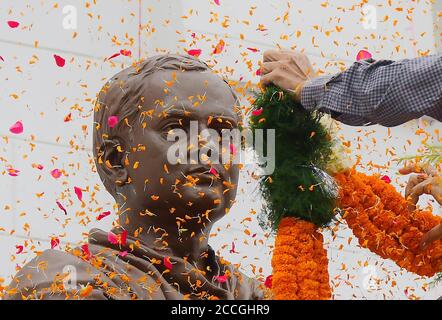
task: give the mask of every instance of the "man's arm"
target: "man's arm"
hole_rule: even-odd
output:
[[[310,69],[310,63],[306,64],[306,56],[298,53],[269,51],[264,54],[263,75],[261,82],[266,85],[271,82],[285,89],[295,93],[295,97],[309,110],[318,109],[331,114],[333,118],[350,125],[380,124],[386,126],[395,126],[411,120],[426,115],[442,121],[442,55],[438,55],[398,61],[383,60],[375,61],[371,59],[356,62],[345,71],[333,76],[314,77]]]

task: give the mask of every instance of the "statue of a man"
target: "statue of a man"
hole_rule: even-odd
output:
[[[8,287],[5,299],[264,299],[267,291],[261,282],[247,277],[216,254],[207,242],[213,224],[228,212],[236,196],[239,169],[237,164],[208,161],[196,161],[202,148],[220,144],[219,139],[200,135],[203,129],[221,130],[238,128],[240,118],[236,109],[236,95],[227,83],[211,71],[206,64],[193,57],[177,55],[159,55],[133,65],[114,76],[100,91],[95,108],[93,146],[97,170],[106,188],[116,200],[119,210],[115,228],[108,233],[95,228],[90,231],[88,243],[69,251],[47,250],[23,267]],[[185,155],[181,154],[178,163],[171,163],[169,150],[176,142],[169,139],[171,132],[180,130],[190,136],[192,123],[197,124],[196,145],[191,145],[192,138],[186,139]]]

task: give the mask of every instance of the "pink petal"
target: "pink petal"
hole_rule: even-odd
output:
[[[236,149],[234,144],[230,143],[229,147],[230,149],[230,154],[235,155],[236,155]]]
[[[110,231],[108,233],[108,241],[112,244],[118,244],[118,239],[117,235]]]
[[[40,164],[35,164],[37,165],[33,165],[33,167],[39,170],[43,170],[44,168],[44,166]]]
[[[18,176],[18,175],[20,172],[21,171],[13,168],[8,168],[7,170],[9,175],[14,177]]]
[[[212,166],[209,172],[211,174],[215,176],[218,176],[218,174],[217,170],[213,167]]]
[[[14,134],[19,134],[23,133],[23,123],[21,121],[17,121],[15,124],[10,127],[9,131]]]
[[[8,24],[10,28],[17,28],[20,24],[19,22],[15,21],[7,21],[7,25]]]
[[[163,262],[164,265],[167,269],[172,270],[173,265],[172,264],[169,257],[164,257]]]
[[[77,198],[80,200],[78,201],[82,201],[82,189],[78,187],[74,187],[74,191],[77,196]]]
[[[384,181],[385,183],[389,184],[391,183],[391,179],[386,175],[385,175],[380,178],[380,179]]]
[[[65,214],[66,215],[67,215],[67,211],[62,204],[58,201],[56,201],[56,203],[60,210],[61,209]]]
[[[221,275],[223,276],[215,276],[214,279],[219,282],[221,283],[225,283],[227,280],[227,276],[225,275]]]
[[[24,248],[22,245],[16,245],[16,250],[17,248],[16,254],[19,254],[23,252]]]
[[[201,55],[202,51],[201,49],[191,49],[190,51],[189,49],[187,53],[190,55],[195,57],[199,57]]]
[[[64,67],[65,65],[65,59],[58,55],[54,54],[54,58],[57,66],[60,67]]]
[[[119,256],[123,257],[127,256],[128,252],[129,251],[122,251],[118,253],[119,255]]]
[[[125,229],[120,235],[119,243],[123,246],[125,246],[127,241],[127,232]]]
[[[215,4],[217,4],[219,7],[220,3],[220,0],[214,0]]]
[[[257,48],[252,48],[251,47],[247,48],[247,49],[255,53],[259,51]]]
[[[261,69],[258,69],[255,74],[258,76],[261,76],[262,72],[261,73]]]
[[[108,119],[108,124],[110,128],[114,128],[117,124],[119,120],[118,116],[110,116]]]
[[[127,57],[131,57],[132,56],[132,52],[130,50],[122,49],[121,51],[120,49],[120,54]]]
[[[106,59],[104,60],[106,61],[111,60],[121,55],[121,53],[116,53]]]
[[[262,114],[263,110],[263,108],[259,108],[261,109],[254,110],[252,111],[252,115],[254,116],[258,116]]]
[[[85,244],[81,246],[82,251],[85,256],[86,260],[89,260],[92,256],[91,252],[90,252],[88,244]]]
[[[101,213],[97,218],[98,222],[99,221],[106,217],[107,216],[108,216],[112,213],[109,211],[108,211]]]
[[[235,244],[236,243],[232,242],[232,246],[230,250],[229,249],[229,253],[237,253],[235,250]]]
[[[216,46],[213,51],[213,54],[219,54],[223,51],[225,44],[224,40],[220,40]]]
[[[369,52],[365,50],[360,50],[357,55],[356,60],[358,61],[372,58],[372,54]]]
[[[55,237],[56,238],[52,238],[51,241],[51,249],[54,249],[56,247],[60,244],[60,240],[59,239]]]
[[[4,62],[5,61],[3,57],[1,56],[0,55],[0,60]]]
[[[272,287],[272,275],[270,275],[266,277],[265,283],[264,283],[267,288],[271,289]]]
[[[51,171],[51,174],[53,178],[58,179],[62,174],[62,173],[59,169],[55,169]]]

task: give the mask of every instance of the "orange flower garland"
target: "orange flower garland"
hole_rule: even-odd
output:
[[[393,260],[398,266],[422,276],[432,276],[442,270],[442,240],[437,241],[430,245],[423,251],[419,246],[422,235],[441,222],[441,218],[434,216],[431,212],[418,210],[410,212],[407,207],[407,202],[396,190],[393,186],[383,181],[377,176],[368,176],[353,170],[347,172],[339,173],[335,177],[340,186],[340,208],[345,211],[344,218],[358,240],[360,245],[384,258]]]
[[[291,217],[285,217],[280,222],[275,242],[275,247],[272,259],[273,274],[272,283],[273,299],[280,300],[327,300],[331,298],[331,289],[329,284],[328,261],[327,252],[323,246],[323,236],[317,232],[316,227],[313,223]]]

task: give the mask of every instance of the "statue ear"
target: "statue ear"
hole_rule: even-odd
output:
[[[123,185],[127,182],[129,177],[127,169],[125,166],[124,162],[126,154],[123,149],[122,145],[118,139],[113,139],[111,140],[107,139],[102,142],[101,147],[101,169],[107,179],[113,183],[117,186]]]

